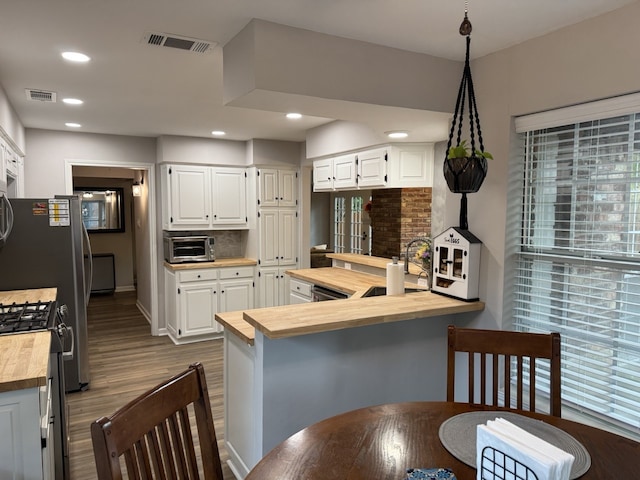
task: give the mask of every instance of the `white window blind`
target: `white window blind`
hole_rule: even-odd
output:
[[[562,400],[638,434],[640,429],[640,113],[627,113],[605,118],[594,114],[592,120],[525,131],[523,138],[525,146],[523,174],[511,181],[522,182],[522,209],[520,217],[520,241],[515,258],[513,309],[514,329],[524,331],[542,332],[559,331],[562,339]],[[528,122],[521,120],[519,131]]]

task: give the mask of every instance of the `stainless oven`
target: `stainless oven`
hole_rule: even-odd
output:
[[[164,239],[164,257],[167,262],[172,263],[177,263],[215,261],[214,237],[207,235],[172,235],[165,232]]]

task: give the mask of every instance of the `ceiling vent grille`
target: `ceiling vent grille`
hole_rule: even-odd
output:
[[[31,89],[27,88],[25,91],[28,100],[45,102],[50,103],[56,103],[56,93],[51,91],[47,91],[38,89]]]
[[[216,44],[217,43],[187,37],[155,32],[147,32],[143,38],[143,43],[150,45],[167,47],[198,53],[206,53],[212,51]]]

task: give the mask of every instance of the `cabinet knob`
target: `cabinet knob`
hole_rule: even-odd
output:
[[[201,278],[201,275],[199,274],[198,273],[197,278]]]
[[[235,276],[239,276],[239,272],[234,273],[237,275]]]

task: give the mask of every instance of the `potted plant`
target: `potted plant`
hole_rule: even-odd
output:
[[[487,173],[487,159],[493,159],[492,155],[487,151],[475,149],[472,152],[466,140],[462,140],[457,146],[451,146],[448,151],[443,168],[446,181],[450,190],[454,193],[474,193],[478,191]]]

